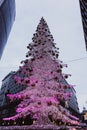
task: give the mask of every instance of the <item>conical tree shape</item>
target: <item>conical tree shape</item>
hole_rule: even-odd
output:
[[[68,75],[64,75],[62,72],[62,69],[64,65],[57,59],[58,57],[58,50],[55,46],[54,40],[51,34],[47,24],[43,18],[41,18],[40,22],[37,28],[36,32],[33,36],[32,41],[27,47],[29,50],[26,56],[26,57],[30,57],[20,63],[24,63],[23,64],[19,69],[19,76],[15,76],[14,79],[16,84],[20,85],[21,88],[23,84],[27,86],[25,90],[22,91],[15,94],[9,94],[7,95],[12,103],[13,102],[16,100],[20,100],[20,102],[18,106],[17,105],[16,113],[15,115],[11,117],[5,118],[2,120],[16,120],[21,118],[25,118],[24,119],[28,116],[30,116],[34,121],[35,119],[36,123],[43,124],[49,124],[54,123],[58,124],[59,120],[60,122],[68,124],[68,123],[73,124],[79,124],[78,119],[70,114],[65,107],[62,106],[61,102],[69,101],[71,94],[72,93],[66,92],[66,89],[71,87],[70,85],[66,85],[61,82],[64,80],[64,77],[68,77]]]
[[[40,22],[37,28],[36,32],[33,36],[32,40],[33,42],[26,47],[29,48],[29,51],[26,56],[28,57],[29,56],[38,57],[38,58],[45,55],[45,54],[48,55],[48,54],[53,56],[54,54],[54,57],[58,57],[58,52],[56,47],[55,46],[54,40],[51,34],[47,24],[43,18],[41,18]]]

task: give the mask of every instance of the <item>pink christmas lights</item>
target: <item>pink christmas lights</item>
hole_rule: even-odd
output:
[[[62,68],[67,66],[68,65],[64,64],[57,59],[59,54],[58,50],[55,46],[54,40],[51,34],[47,24],[43,18],[42,18],[32,39],[33,40],[32,43],[31,42],[27,48],[29,49],[29,50],[26,56],[31,58],[25,60],[21,62],[23,65],[19,67],[19,75],[14,76],[14,79],[15,83],[21,87],[23,86],[21,85],[25,85],[27,86],[25,90],[22,91],[15,94],[7,94],[7,95],[12,103],[13,102],[16,100],[20,100],[20,102],[16,109],[16,113],[15,115],[11,117],[5,118],[2,120],[16,120],[19,118],[26,117],[29,115],[33,116],[32,117],[32,119],[36,119],[36,121],[37,123],[39,118],[39,121],[41,117],[45,117],[50,122],[55,122],[57,123],[60,119],[62,123],[68,123],[72,124],[79,125],[79,121],[77,117],[72,116],[69,112],[62,104],[63,103],[64,104],[66,100],[68,102],[70,98],[72,95],[72,93],[66,91],[66,89],[69,89],[73,87],[74,86],[64,83],[66,77],[67,79],[70,75],[62,73]],[[43,118],[43,122],[42,123],[44,122],[44,118]]]

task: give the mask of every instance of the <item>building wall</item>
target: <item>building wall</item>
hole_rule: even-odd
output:
[[[72,97],[71,95],[69,102],[68,103],[68,108],[71,112],[72,114],[78,116],[79,112],[78,101],[77,102],[76,92],[74,88],[69,88],[71,89],[67,89],[66,91],[72,93]],[[62,82],[62,83],[67,85],[68,84],[66,80],[64,79]]]
[[[10,32],[14,21],[15,19],[15,0],[0,0],[0,59],[1,57],[5,46]]]
[[[81,13],[82,21],[84,34],[85,41],[86,47],[86,51],[87,49],[87,0],[79,0]]]
[[[6,117],[12,115],[13,115],[14,111],[15,113],[15,108],[17,104],[17,102],[15,102],[11,104],[9,102],[7,98],[6,94],[10,93],[14,94],[19,92],[25,89],[26,87],[27,86],[22,86],[21,88],[21,86],[16,84],[14,80],[14,75],[17,75],[18,73],[14,71],[10,72],[2,81],[2,84],[0,92],[0,111],[1,109],[0,117],[3,118],[1,117]]]

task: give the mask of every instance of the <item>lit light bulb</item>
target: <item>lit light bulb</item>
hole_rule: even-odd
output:
[[[33,120],[33,124],[37,121]]]
[[[1,124],[4,125],[4,122]]]
[[[67,125],[70,126],[70,123]]]
[[[61,125],[61,122],[59,122],[59,125]]]
[[[22,121],[22,125],[23,124],[26,122]]]
[[[16,125],[16,121],[14,121],[14,125]]]
[[[11,123],[8,122],[7,124],[9,125]]]
[[[66,125],[66,123],[63,124]]]
[[[55,124],[55,121],[53,121],[53,124]]]

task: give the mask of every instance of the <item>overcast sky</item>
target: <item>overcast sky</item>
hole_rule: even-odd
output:
[[[1,60],[0,63],[0,85],[3,78],[11,71],[17,70],[20,64],[20,61],[24,59],[26,54],[27,50],[26,46],[31,42],[32,37],[41,18],[43,16],[47,23],[53,36],[56,43],[57,47],[59,47],[60,57],[59,55],[60,60],[61,60],[68,64],[68,68],[63,70],[63,72],[70,73],[72,76],[68,79],[68,83],[76,85],[75,89],[80,109],[80,111],[82,110],[83,106],[87,106],[85,102],[87,99],[87,52],[86,52],[84,39],[82,25],[81,17],[80,13],[79,2],[78,0],[31,0],[16,0],[16,16],[14,24],[12,29],[6,46]],[[78,60],[75,59],[79,59],[82,58],[84,59]],[[75,60],[77,61],[71,61]]]

